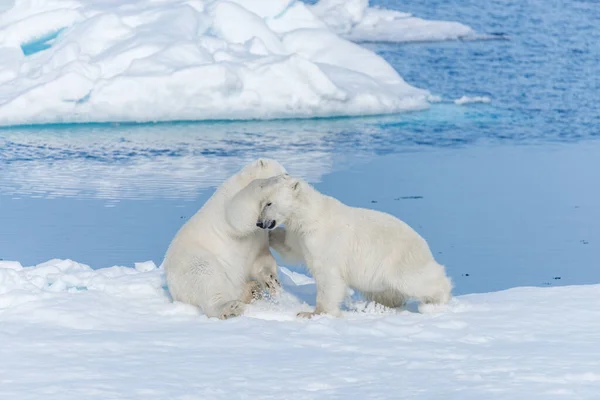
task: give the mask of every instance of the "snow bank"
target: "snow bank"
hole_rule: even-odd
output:
[[[338,36],[302,3],[294,0],[233,0],[229,1],[169,0],[107,2],[98,0],[22,0],[6,6],[0,17],[0,125],[78,122],[191,120],[214,119],[270,119],[275,118],[378,114],[427,107],[427,92],[408,85],[387,62],[372,52]]]
[[[150,398],[188,399],[193,398],[229,399],[238,397],[314,399],[361,398],[395,399],[405,397],[418,399],[447,398],[448,392],[461,399],[554,398],[595,399],[600,389],[600,370],[598,356],[600,309],[596,306],[600,285],[547,288],[520,288],[494,293],[455,297],[446,311],[430,314],[391,310],[355,301],[341,320],[322,316],[312,320],[295,319],[295,312],[310,308],[303,301],[314,303],[314,287],[309,278],[282,268],[281,275],[287,291],[281,298],[252,304],[243,317],[226,321],[208,320],[192,307],[171,303],[164,286],[163,271],[151,263],[139,263],[136,268],[116,267],[96,270],[69,260],[53,260],[37,266],[24,268],[16,262],[0,262],[0,398],[47,399],[49,395],[63,399]]]
[[[415,17],[408,13],[374,7],[369,7],[369,0],[321,0],[309,8],[319,17],[334,31],[347,39],[358,42],[399,42],[432,41],[462,39],[474,39],[478,37],[472,28],[457,22],[426,20]]]

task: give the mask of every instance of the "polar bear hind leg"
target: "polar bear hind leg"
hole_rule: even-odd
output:
[[[227,319],[240,316],[244,312],[246,305],[250,303],[254,300],[259,300],[263,298],[263,285],[257,281],[253,280],[249,280],[245,285],[242,296],[241,301],[237,300],[229,301],[222,305],[219,317],[221,319]]]
[[[245,285],[241,298],[241,300],[231,300],[221,304],[214,310],[219,312],[214,314],[220,319],[227,319],[240,316],[245,311],[246,305],[255,300],[262,299],[262,286],[256,281],[248,281]]]
[[[397,290],[393,289],[391,289],[381,292],[364,292],[363,295],[368,301],[373,301],[386,307],[393,308],[401,308],[405,306],[407,299],[405,295]]]
[[[247,289],[248,283],[242,282],[239,286],[232,282],[225,272],[225,268],[220,265],[218,260],[210,253],[197,248],[186,253],[183,258],[189,264],[178,266],[186,273],[167,274],[168,285],[175,301],[176,300],[199,307],[207,317],[215,317],[220,318],[224,315],[232,316],[243,312],[243,307],[235,306],[234,301],[238,301],[243,305],[243,297]]]
[[[451,297],[452,283],[450,279],[446,276],[444,267],[434,261],[430,261],[425,266],[411,270],[390,280],[390,284],[399,292],[408,297],[416,299],[420,302],[419,311],[422,312],[427,308],[423,305],[440,305],[448,303]]]

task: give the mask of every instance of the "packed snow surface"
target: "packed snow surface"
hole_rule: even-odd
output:
[[[401,14],[369,8],[367,2],[351,3],[347,6],[329,2],[312,6],[293,0],[151,0],[106,1],[102,0],[20,0],[3,6],[0,17],[0,125],[79,122],[191,120],[214,119],[268,119],[275,118],[381,114],[428,107],[428,92],[408,85],[387,62],[371,51],[341,37],[338,33],[356,40],[357,30],[383,29]],[[350,31],[340,26],[353,25]]]
[[[405,42],[484,38],[469,27],[458,22],[427,20],[416,17],[409,13],[369,6],[369,0],[321,0],[310,8],[317,15],[334,31],[347,39],[359,42]]]
[[[283,268],[279,271],[286,291],[277,298],[253,303],[242,317],[225,321],[207,319],[192,307],[171,302],[166,292],[163,271],[151,262],[137,263],[134,268],[114,267],[96,270],[69,260],[52,260],[37,266],[24,268],[17,262],[0,261],[0,399],[130,399],[134,398],[207,399],[255,398],[334,399],[360,398],[401,399],[596,399],[600,390],[600,308],[596,307],[600,285],[547,288],[517,288],[501,292],[455,297],[447,307],[428,314],[387,309],[355,299],[348,302],[343,318],[318,317],[312,320],[296,319],[296,312],[309,309],[305,301],[314,304],[314,284],[310,278]]]

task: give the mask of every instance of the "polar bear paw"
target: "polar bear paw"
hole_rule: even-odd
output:
[[[297,315],[298,318],[303,318],[310,319],[314,316],[319,315],[319,313],[315,312],[298,312]]]
[[[297,313],[297,317],[299,318],[303,318],[310,319],[316,316],[319,316],[327,314],[326,312],[320,311],[314,310],[316,311],[308,312],[301,312]],[[333,316],[338,316],[334,313],[330,314]]]
[[[267,291],[270,296],[276,296],[280,291],[282,286],[275,273],[265,271],[259,278],[259,281],[263,289]]]
[[[268,274],[268,275],[264,281],[264,285],[266,286],[267,290],[271,295],[275,295],[281,288],[281,284],[276,275],[274,274]]]
[[[259,300],[263,298],[263,289],[261,285],[256,281],[249,281],[246,285],[243,297],[243,302],[247,304],[255,300]]]
[[[224,304],[219,318],[223,320],[240,316],[244,312],[245,304],[241,301],[237,300],[233,300],[228,302]]]
[[[341,311],[337,310],[323,311],[324,310],[318,308],[311,312],[301,312],[297,313],[297,317],[300,318],[305,318],[309,319],[315,316],[323,315],[326,314],[333,317],[340,317],[342,316]]]

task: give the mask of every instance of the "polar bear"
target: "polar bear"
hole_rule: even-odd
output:
[[[276,262],[269,249],[267,232],[256,227],[256,222],[262,206],[261,200],[256,197],[268,194],[268,184],[277,181],[263,179],[287,173],[285,168],[276,161],[267,159],[258,159],[247,166],[224,182],[198,212],[181,227],[170,244],[163,263],[169,290],[174,300],[198,306],[208,317],[217,317],[223,319],[238,316],[244,311],[245,305],[265,289],[273,294],[281,287],[277,277],[277,267]]]
[[[419,311],[424,312],[423,304],[446,304],[451,296],[452,282],[446,275],[444,267],[435,261],[426,241],[407,224],[391,215],[378,211],[348,206],[334,198],[321,194],[304,181],[287,176],[276,184],[278,188],[265,198],[262,211],[256,225],[270,231],[270,246],[287,260],[304,262],[315,279],[317,288],[316,308],[313,312],[297,314],[302,317],[325,313],[340,316],[340,305],[348,286],[360,292],[368,299],[390,307],[402,307],[408,298],[420,300]],[[272,229],[283,223],[285,228]]]

